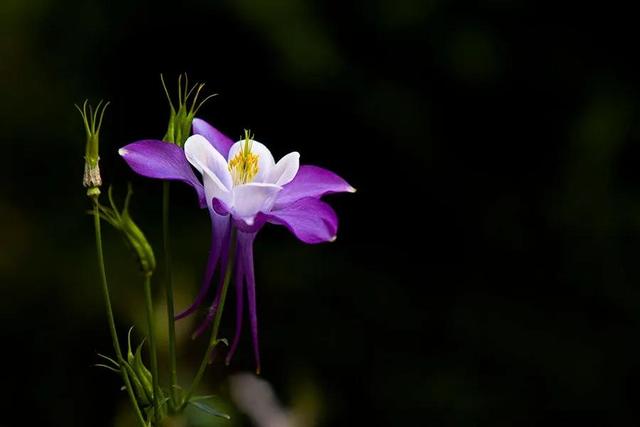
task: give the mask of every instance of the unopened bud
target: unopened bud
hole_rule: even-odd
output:
[[[85,164],[84,167],[83,186],[87,188],[87,195],[93,197],[100,194],[99,188],[102,184],[99,165],[99,134],[102,123],[103,117],[109,102],[104,103],[100,101],[95,109],[85,100],[82,107],[76,106],[82,117],[86,134]]]
[[[127,371],[131,380],[137,399],[145,406],[151,406],[153,399],[152,374],[145,366],[142,360],[141,352],[144,342],[140,343],[135,351],[135,356],[131,344],[131,332],[133,328],[130,328],[128,335],[128,340],[127,359],[124,363],[124,367]]]
[[[133,193],[130,184],[127,193],[122,211],[118,210],[113,199],[111,186],[109,189],[108,196],[111,207],[108,207],[98,204],[100,216],[115,228],[121,232],[128,245],[132,250],[144,275],[149,276],[153,274],[156,266],[155,256],[152,248],[141,229],[137,226],[131,217],[128,210],[130,199]]]
[[[190,87],[186,73],[184,76],[184,86],[182,82],[183,75],[178,76],[178,90],[177,103],[175,107],[162,75],[161,76],[162,85],[169,103],[170,109],[170,116],[168,126],[163,141],[175,144],[182,147],[190,134],[192,122],[197,112],[207,100],[208,100],[217,94],[210,95],[199,101],[198,100],[201,90],[205,87],[204,83],[198,83]]]

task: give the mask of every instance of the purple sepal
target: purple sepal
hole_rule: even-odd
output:
[[[300,199],[310,197],[319,198],[328,194],[343,192],[355,192],[355,189],[343,179],[331,171],[316,166],[308,165],[301,165],[296,175],[292,181],[284,186],[282,191],[278,195],[273,209],[278,209],[286,206]]]
[[[259,213],[257,220],[266,221],[273,224],[282,225],[289,229],[297,238],[306,243],[313,244],[331,241],[335,240],[338,226],[338,219],[334,210],[326,203],[313,197],[308,197],[296,201],[281,209],[273,210],[267,214]]]
[[[198,134],[204,136],[220,154],[227,158],[231,146],[233,145],[234,141],[216,129],[204,120],[198,118],[194,118],[192,124],[193,134]]]
[[[117,150],[130,167],[138,174],[150,178],[181,181],[193,187],[198,194],[200,206],[202,208],[206,207],[206,200],[203,186],[195,175],[181,148],[173,144],[157,140],[142,140],[127,145]]]

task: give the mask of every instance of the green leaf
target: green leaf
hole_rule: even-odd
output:
[[[119,365],[117,361],[107,356],[100,353],[97,353],[98,356],[113,364],[116,368],[119,368]]]
[[[93,365],[95,367],[99,367],[107,369],[116,373],[120,373],[120,370],[113,367],[105,364],[98,363]]]
[[[192,399],[189,403],[198,409],[202,411],[211,415],[227,419],[231,419],[231,417],[227,414],[220,412],[213,408],[208,405],[195,401],[195,403]]]
[[[214,395],[205,395],[201,396],[195,396],[190,399],[190,402],[206,400],[211,399],[217,397]]]
[[[134,361],[134,357],[132,352],[131,339],[131,334],[135,326],[131,326],[128,332],[127,337],[128,348],[127,351],[127,362],[131,365]]]

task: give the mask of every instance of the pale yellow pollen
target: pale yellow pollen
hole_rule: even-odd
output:
[[[229,171],[232,177],[233,183],[235,185],[245,184],[253,181],[258,172],[258,155],[251,152],[252,145],[252,141],[249,135],[249,132],[245,130],[245,140],[239,152],[229,161],[228,166]]]

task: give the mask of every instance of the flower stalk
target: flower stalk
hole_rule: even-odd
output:
[[[120,231],[128,245],[134,253],[144,277],[144,288],[145,306],[151,362],[151,373],[152,389],[150,397],[145,387],[141,386],[141,390],[146,393],[145,398],[152,403],[154,410],[154,419],[158,422],[162,419],[159,406],[160,392],[158,381],[159,377],[158,370],[155,326],[153,304],[151,289],[151,281],[156,265],[154,253],[144,234],[129,215],[129,204],[133,191],[129,184],[123,207],[121,212],[117,209],[113,197],[112,187],[109,188],[108,196],[111,207],[102,206],[96,202],[98,207],[100,217],[109,223],[116,229]],[[129,359],[134,358],[131,353]]]
[[[174,322],[175,311],[172,272],[172,265],[170,244],[169,231],[169,215],[170,187],[169,182],[163,182],[162,216],[163,243],[165,270],[165,283],[168,327],[170,382],[170,390],[172,409],[179,406],[177,395],[178,386],[177,373],[175,320]]]
[[[135,412],[138,423],[143,427],[147,426],[135,396],[130,379],[125,367],[126,362],[122,355],[121,347],[119,343],[115,321],[111,303],[105,267],[101,234],[100,213],[98,201],[98,193],[90,196],[93,200],[94,206],[93,212],[96,246],[100,276],[104,301],[107,314],[109,328],[115,353],[119,366],[119,370],[124,383],[128,395]]]
[[[144,286],[145,302],[150,352],[152,380],[153,394],[153,399],[154,417],[157,424],[160,421],[161,417],[158,400],[160,395],[158,380],[158,369],[157,352],[155,338],[155,328],[153,304],[151,289],[151,274],[145,274],[144,281]]]
[[[151,279],[156,267],[156,259],[152,248],[144,234],[129,215],[129,205],[133,192],[129,184],[122,211],[119,212],[113,199],[112,186],[108,190],[110,208],[97,204],[100,217],[109,223],[117,230],[121,232],[125,240],[135,255],[144,278],[144,288],[145,308],[147,320],[147,334],[149,342],[151,365],[152,395],[147,397],[152,403],[156,422],[160,421],[161,415],[159,406],[160,388],[158,384],[158,358],[155,335],[155,324],[153,306],[153,300],[151,292]]]
[[[136,379],[130,371],[130,364],[124,359],[118,337],[105,268],[101,229],[101,219],[105,219],[123,233],[126,240],[133,249],[145,274],[146,281],[145,286],[150,286],[150,278],[155,268],[155,259],[151,248],[143,234],[128,214],[128,205],[132,193],[130,186],[122,213],[118,212],[113,201],[111,187],[108,192],[111,209],[102,206],[99,201],[100,189],[102,182],[99,166],[99,135],[105,111],[110,102],[103,104],[101,100],[95,109],[85,100],[82,108],[76,106],[82,117],[86,134],[85,163],[83,184],[87,189],[87,196],[91,199],[93,206],[94,229],[101,286],[111,338],[116,358],[116,363],[135,413],[138,423],[143,427],[148,426],[142,413],[133,385]],[[159,421],[159,414],[157,402],[158,393],[157,378],[157,360],[154,349],[152,353],[152,365],[155,364],[154,381],[154,397],[155,419]],[[154,344],[153,320],[150,318],[150,341]]]
[[[199,101],[197,101],[204,86],[204,83],[198,83],[190,87],[187,75],[184,73],[184,86],[182,74],[178,78],[178,85],[177,101],[175,105],[165,83],[164,78],[161,73],[161,82],[170,107],[170,119],[162,141],[182,147],[190,134],[192,122],[197,112],[207,100],[217,95],[212,94]],[[181,406],[181,401],[177,395],[178,389],[175,326],[175,312],[170,241],[169,211],[170,197],[170,182],[163,182],[162,216],[163,232],[163,248],[164,254],[168,329],[170,377],[171,385],[170,390],[172,407],[177,408]]]

